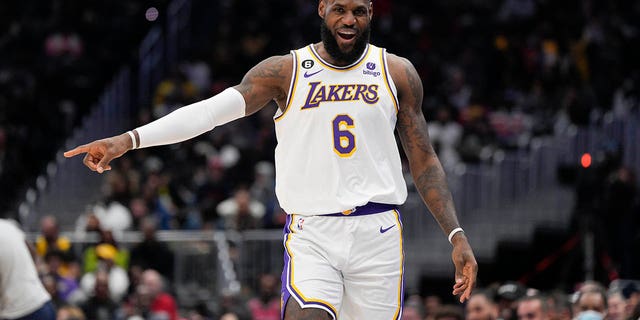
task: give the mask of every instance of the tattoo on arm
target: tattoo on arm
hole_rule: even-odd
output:
[[[414,178],[414,182],[423,200],[445,233],[458,226],[458,222],[452,197],[447,184],[444,171],[436,154],[429,140],[426,121],[421,110],[423,94],[422,82],[410,62],[404,60],[403,67],[405,71],[405,78],[406,82],[400,96],[400,109],[398,115],[398,127],[399,136],[410,163],[411,171]]]
[[[251,69],[244,77],[241,83],[233,88],[237,90],[244,96],[246,104],[246,114],[248,115],[257,111],[270,101],[281,97],[284,93],[283,87],[286,81],[290,76],[290,67],[291,63],[286,56],[274,56],[263,61]]]

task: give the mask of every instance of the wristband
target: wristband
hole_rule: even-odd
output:
[[[135,136],[133,132],[131,131],[127,131],[127,133],[130,137],[132,141],[132,149],[136,149],[138,147],[137,145]]]
[[[448,236],[448,240],[452,245],[452,239],[455,234],[459,232],[464,232],[464,230],[460,227],[456,227],[458,228],[454,228],[449,234]]]

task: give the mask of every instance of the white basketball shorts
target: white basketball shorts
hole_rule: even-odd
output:
[[[404,258],[401,217],[395,206],[375,203],[370,203],[353,211],[338,214],[307,216],[292,214],[288,215],[284,231],[284,269],[282,275],[282,317],[287,302],[292,303],[296,302],[303,308],[320,308],[330,313],[333,319],[348,320],[381,320],[400,319],[402,314]],[[376,209],[385,211],[375,213]]]

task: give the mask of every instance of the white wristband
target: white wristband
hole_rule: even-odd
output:
[[[454,228],[449,234],[448,236],[448,240],[451,244],[452,243],[452,239],[455,234],[459,232],[464,232],[464,230],[460,227],[456,227],[458,228]]]
[[[127,131],[127,133],[130,137],[132,141],[132,149],[136,149],[138,147],[136,141],[134,133],[131,131]]]

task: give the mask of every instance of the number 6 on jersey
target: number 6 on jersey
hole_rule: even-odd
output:
[[[356,149],[356,140],[354,134],[348,130],[355,127],[353,119],[349,115],[345,114],[341,114],[336,116],[332,122],[333,133],[334,151],[341,157],[349,157],[353,154]]]

